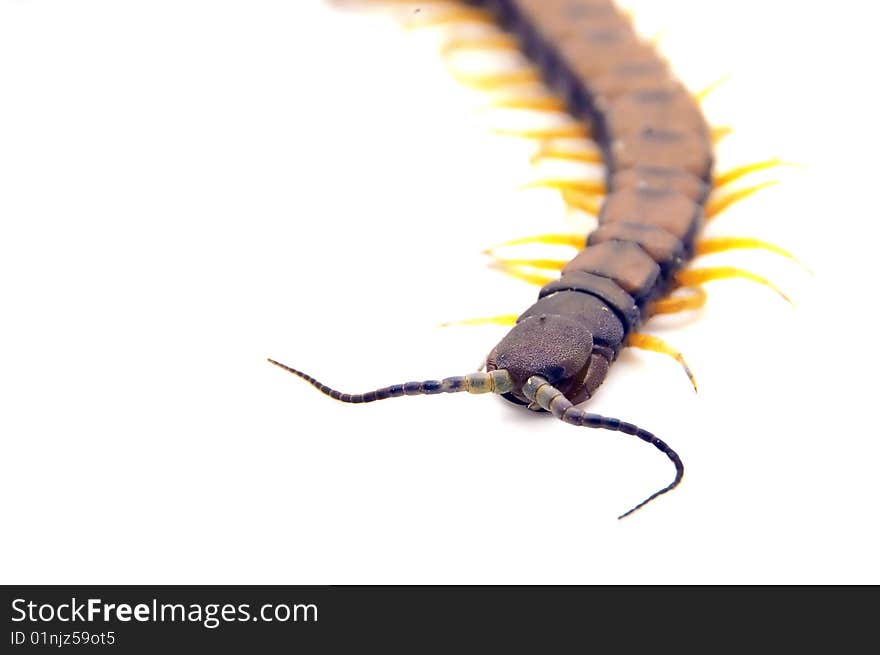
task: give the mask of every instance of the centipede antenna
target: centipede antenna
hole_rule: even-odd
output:
[[[268,357],[267,361],[305,380],[324,394],[338,401],[348,403],[367,403],[394,397],[464,392],[475,394],[491,393],[502,394],[507,393],[514,387],[508,371],[499,370],[483,373],[474,373],[463,376],[448,377],[441,380],[416,381],[388,386],[364,393],[356,394],[343,393],[331,388],[303,372]]]
[[[526,397],[564,422],[574,425],[621,432],[635,436],[652,445],[663,453],[673,462],[676,471],[674,479],[670,484],[654,493],[617,518],[622,519],[630,515],[658,497],[672,490],[681,482],[684,472],[683,464],[679,456],[664,442],[651,433],[634,425],[620,420],[586,412],[577,408],[558,390],[540,376],[532,376],[526,382],[522,390]]]

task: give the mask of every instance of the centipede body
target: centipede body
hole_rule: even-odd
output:
[[[554,11],[569,10],[574,3],[468,3],[493,10],[497,21],[519,36],[523,50],[542,67],[545,81],[559,91],[575,116],[590,119],[596,141],[606,154],[608,194],[599,218],[601,229],[593,231],[584,251],[562,270],[562,280],[548,283],[534,308],[521,316],[515,332],[525,330],[526,341],[513,335],[499,344],[501,350],[532,349],[535,342],[548,339],[527,326],[541,318],[551,332],[561,330],[567,318],[553,316],[570,314],[575,324],[584,320],[593,334],[593,354],[587,367],[561,387],[576,403],[590,397],[602,381],[626,339],[649,314],[644,313],[652,302],[669,291],[673,274],[693,256],[694,240],[702,225],[702,207],[708,195],[714,155],[707,124],[692,95],[675,78],[650,46],[633,34],[628,19],[608,2],[587,3],[590,9],[553,27]],[[586,51],[568,51],[558,35],[572,22],[588,35]],[[395,396],[393,386],[365,396],[333,393],[335,398],[360,402]],[[505,375],[517,368],[509,357],[491,352],[488,359],[489,371],[503,367]],[[507,398],[528,405],[528,401],[518,390],[531,372],[520,378],[514,374],[514,388]],[[524,371],[546,370],[539,355],[527,355]],[[412,383],[416,393],[427,393],[440,382]],[[616,421],[594,423],[603,427],[629,425]],[[590,52],[600,57],[593,63],[583,61]],[[579,31],[576,39],[569,41],[581,48]],[[312,382],[330,394],[328,387]],[[680,467],[674,485],[682,477]],[[666,450],[677,463],[678,457]]]
[[[676,445],[689,467],[684,486],[630,523],[611,522],[616,512],[667,481],[668,468],[638,442],[578,430],[500,401],[470,397],[414,398],[362,408],[337,404],[263,363],[266,355],[297,364],[345,390],[356,391],[402,379],[474,369],[504,327],[435,329],[438,322],[522,309],[534,300],[534,290],[487,268],[479,251],[501,239],[568,228],[563,205],[551,191],[516,191],[528,174],[529,144],[488,134],[472,108],[481,102],[450,80],[428,35],[404,35],[388,20],[332,10],[306,11],[303,3],[151,2],[152,20],[119,24],[127,3],[10,3],[1,8],[4,57],[3,135],[5,316],[3,437],[7,455],[5,520],[32,535],[4,546],[19,574],[59,575],[69,560],[27,559],[66,528],[70,557],[112,577],[123,564],[91,546],[103,535],[141,558],[137,572],[193,579],[224,570],[241,581],[276,580],[282,568],[292,581],[752,581],[876,581],[876,440],[871,415],[873,352],[854,331],[873,327],[870,266],[876,240],[870,168],[858,158],[877,151],[866,134],[873,106],[865,102],[868,58],[849,59],[876,28],[855,18],[814,48],[830,17],[826,7],[745,2],[715,10],[706,3],[671,3],[667,21],[642,28],[644,12],[667,16],[659,1],[635,4],[637,22],[646,36],[669,26],[661,48],[693,90],[735,66],[733,81],[710,98],[708,116],[730,122],[736,131],[720,150],[719,168],[776,153],[811,165],[759,199],[719,219],[716,233],[747,233],[788,246],[817,272],[812,282],[763,253],[730,253],[730,265],[751,265],[793,293],[796,311],[744,284],[718,285],[700,315],[664,320],[661,335],[683,350],[701,385],[696,397],[674,362],[625,350],[589,407],[643,425]],[[83,520],[82,493],[102,497],[109,524]],[[258,549],[261,555],[237,573],[231,563]],[[804,281],[829,292],[811,304]],[[39,21],[52,6],[64,21]],[[168,549],[170,525],[180,548]]]

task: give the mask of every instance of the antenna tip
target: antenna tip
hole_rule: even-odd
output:
[[[267,356],[266,361],[276,366],[285,370],[291,371],[292,369],[278,361],[268,357]]]

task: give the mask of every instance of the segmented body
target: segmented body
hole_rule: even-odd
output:
[[[568,424],[627,433],[653,445],[672,461],[676,470],[674,481],[620,517],[626,516],[680,483],[684,469],[680,457],[658,437],[628,422],[588,413],[574,405],[589,398],[605,378],[618,353],[637,336],[638,327],[682,278],[680,271],[695,254],[697,235],[703,223],[713,164],[711,133],[693,95],[673,76],[656,50],[637,36],[628,18],[609,0],[480,0],[466,3],[490,12],[499,25],[516,36],[525,54],[538,66],[545,83],[563,100],[572,116],[586,120],[606,162],[605,198],[598,215],[598,227],[587,236],[584,248],[561,269],[561,276],[542,287],[538,301],[517,318],[514,326],[487,356],[485,373],[393,385],[357,395],[336,391],[303,372],[271,360],[340,402],[367,403],[393,397],[463,392],[500,394],[509,401],[547,412]],[[671,355],[669,347],[645,346]]]
[[[673,75],[653,47],[638,38],[629,20],[609,0],[491,0],[473,3],[491,9],[505,28],[517,35],[526,54],[540,66],[545,82],[564,98],[571,114],[589,120],[593,138],[603,151],[607,169],[607,194],[599,215],[598,228],[589,235],[586,247],[564,267],[561,278],[543,287],[538,300],[519,320],[542,315],[562,315],[583,324],[593,335],[593,348],[586,384],[576,389],[559,388],[575,403],[585,400],[603,380],[608,368],[630,335],[649,314],[652,302],[671,291],[674,275],[693,256],[695,239],[703,221],[703,207],[710,187],[713,156],[709,130],[695,99]],[[489,370],[506,367],[494,350],[488,361]]]

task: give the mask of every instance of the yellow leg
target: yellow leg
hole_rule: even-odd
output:
[[[561,148],[550,146],[545,146],[538,150],[531,158],[532,163],[536,163],[541,160],[549,158],[595,164],[602,163],[602,156],[600,150],[566,150]]]
[[[698,102],[703,102],[705,98],[731,78],[730,74],[726,74],[712,82],[703,89],[694,95]]]
[[[778,184],[778,180],[772,180],[766,182],[738,189],[722,196],[710,198],[705,207],[705,217],[707,221],[712,219],[732,205],[752,195],[762,189]]]
[[[513,128],[505,128],[497,127],[491,129],[494,133],[502,135],[533,139],[576,138],[590,138],[590,130],[588,126],[581,123],[573,123],[569,125],[551,127],[547,127],[531,129]]]
[[[486,249],[482,253],[491,255],[498,248],[539,243],[540,244],[571,246],[580,250],[584,248],[586,244],[586,240],[585,236],[576,234],[545,234],[518,238],[506,241]]]
[[[745,270],[733,267],[714,267],[712,268],[704,268],[684,270],[676,274],[676,281],[683,286],[696,286],[707,282],[716,280],[740,278],[758,283],[776,291],[788,303],[793,304],[790,298],[770,281],[758,275]]]
[[[710,133],[710,138],[713,144],[716,145],[722,141],[723,139],[732,134],[733,130],[730,126],[719,126],[711,128]]]
[[[633,333],[628,336],[626,345],[632,347],[664,354],[673,358],[681,365],[688,377],[696,393],[697,390],[697,384],[693,375],[689,367],[680,352],[674,349],[661,339],[653,336],[639,333]]]
[[[557,97],[548,95],[537,95],[533,96],[518,96],[494,99],[487,106],[488,109],[508,109],[559,112],[565,111],[566,107],[563,101]]]
[[[783,166],[800,166],[799,164],[783,161],[778,158],[773,158],[761,161],[736,167],[714,177],[713,182],[713,188],[717,189],[750,173],[762,170],[770,169]]]
[[[668,296],[658,300],[653,303],[650,310],[651,315],[672,314],[701,308],[706,302],[706,293],[703,287],[687,287],[689,294],[684,296]]]
[[[577,209],[598,217],[601,207],[601,201],[595,195],[573,190],[562,190],[562,197],[570,208]]]
[[[444,9],[448,9],[461,4],[455,0],[376,0],[373,2],[369,1],[365,4],[377,4],[381,6],[394,5],[415,5],[419,11],[423,8],[430,8],[434,10]]]
[[[560,178],[549,178],[525,183],[519,187],[520,189],[543,188],[550,188],[562,191],[570,191],[581,192],[585,194],[602,196],[605,192],[605,184],[600,180],[591,180],[583,179],[579,180]]]
[[[506,86],[541,81],[540,72],[533,68],[523,68],[514,70],[491,73],[471,74],[459,72],[452,69],[451,74],[455,80],[464,85],[478,90],[489,91]]]
[[[492,324],[507,326],[511,326],[515,324],[518,317],[518,314],[507,314],[489,317],[481,317],[441,323],[438,327],[446,327],[459,325],[470,326]]]
[[[570,260],[542,259],[508,259],[496,257],[497,261],[508,266],[517,267],[525,267],[561,271]]]
[[[544,275],[527,271],[517,266],[508,265],[502,261],[496,261],[492,263],[492,267],[497,269],[515,278],[537,286],[543,286],[556,279],[556,277]]]
[[[449,39],[441,48],[441,54],[447,57],[451,56],[459,52],[476,50],[477,51],[494,50],[507,51],[519,51],[519,46],[518,41],[513,35],[505,33],[497,33],[474,37],[461,37]]]
[[[809,269],[805,266],[790,252],[780,247],[762,240],[746,237],[712,237],[698,241],[695,245],[695,255],[704,255],[736,249],[760,249],[772,252],[793,261],[809,272]]]
[[[480,8],[462,5],[450,7],[444,11],[432,12],[424,16],[417,16],[406,23],[406,29],[420,29],[462,23],[494,24],[495,22],[490,12]]]
[[[661,30],[647,37],[647,41],[654,47],[659,47],[661,43],[667,34],[666,30]]]

